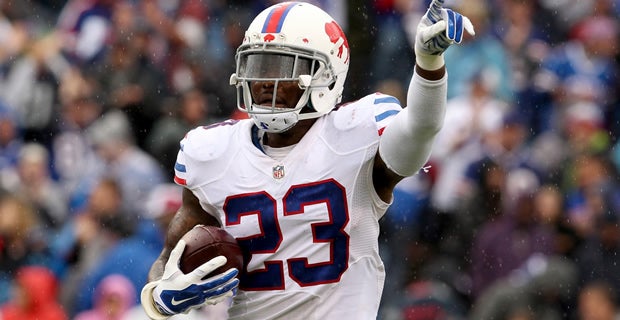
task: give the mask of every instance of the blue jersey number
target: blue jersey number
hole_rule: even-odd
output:
[[[328,283],[338,282],[348,267],[349,248],[349,237],[344,229],[349,220],[345,188],[335,180],[331,179],[310,184],[292,186],[285,195],[282,200],[284,211],[283,216],[303,215],[305,207],[309,205],[324,204],[329,218],[327,222],[313,223],[308,225],[309,230],[312,234],[314,243],[329,243],[330,259],[319,263],[310,263],[307,257],[289,257],[286,261],[274,260],[266,261],[264,269],[243,273],[241,277],[241,288],[245,290],[279,290],[284,289],[284,263],[288,265],[288,276],[301,286],[309,286]],[[240,224],[241,217],[253,215],[257,216],[260,227],[261,233],[251,236],[238,239],[243,251],[246,264],[251,260],[253,254],[263,254],[276,253],[281,244],[283,239],[276,210],[276,199],[264,192],[228,197],[224,205],[227,225]]]

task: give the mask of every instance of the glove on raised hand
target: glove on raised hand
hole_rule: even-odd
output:
[[[179,268],[179,261],[187,243],[181,239],[172,251],[165,267],[162,279],[146,284],[141,293],[142,305],[151,319],[164,319],[174,314],[183,313],[206,304],[216,304],[234,295],[235,291],[240,281],[236,277],[239,271],[234,267],[223,273],[214,275],[204,280],[202,278],[225,264],[227,260],[224,256],[215,257],[186,275]]]
[[[440,68],[444,65],[443,52],[452,44],[461,42],[463,38],[463,30],[467,31],[471,36],[475,35],[474,27],[468,18],[452,10],[443,8],[444,0],[433,0],[425,14],[422,18],[417,27],[415,45],[416,61],[419,66],[427,70],[436,70]]]

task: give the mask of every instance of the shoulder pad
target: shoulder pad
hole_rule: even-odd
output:
[[[197,161],[208,161],[219,157],[227,150],[233,132],[238,121],[236,120],[228,120],[226,121],[206,126],[198,127],[188,132],[181,142],[181,150],[185,155],[187,157]]]
[[[374,122],[376,129],[383,128],[388,121],[395,115],[402,110],[399,100],[394,97],[380,93],[374,93],[366,96],[359,100],[339,106],[334,113],[334,125],[341,130],[347,130],[353,127],[359,126],[363,122],[369,125]]]

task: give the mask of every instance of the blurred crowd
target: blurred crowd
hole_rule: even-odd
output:
[[[614,320],[620,316],[620,170],[620,0],[446,0],[446,5],[472,19],[477,35],[448,50],[445,57],[449,75],[447,116],[428,163],[420,173],[399,183],[387,215],[381,221],[381,253],[386,264],[387,280],[379,318],[387,320],[468,319],[542,320],[567,319]],[[0,0],[0,319],[76,319],[80,320],[145,319],[137,301],[150,266],[162,248],[165,228],[181,202],[180,188],[172,183],[174,163],[181,138],[191,128],[245,115],[237,112],[235,92],[227,80],[235,68],[234,55],[249,22],[258,12],[276,1],[210,0]],[[315,2],[338,20],[348,35],[352,56],[344,101],[354,100],[376,90],[389,94],[404,102],[414,62],[412,46],[415,28],[429,0],[332,0]],[[181,318],[224,318],[220,309],[205,309]]]

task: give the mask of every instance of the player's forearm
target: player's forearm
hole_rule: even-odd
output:
[[[407,96],[407,107],[401,112],[396,117],[385,129],[382,137],[379,152],[386,165],[393,171],[402,176],[408,176],[417,172],[426,162],[429,158],[435,136],[442,126],[445,112],[447,89],[447,79],[444,67],[427,73],[423,70],[424,76],[417,73],[422,69],[416,66],[416,72],[411,80]],[[437,77],[439,79],[431,79]]]
[[[219,226],[219,222],[208,213],[201,208],[198,198],[188,189],[184,189],[183,194],[183,203],[181,207],[175,215],[169,225],[167,230],[165,242],[162,252],[151,268],[149,274],[149,281],[154,281],[159,279],[163,276],[164,268],[172,250],[177,244],[181,237],[195,226],[199,224]]]
[[[186,232],[195,224],[186,218],[187,215],[183,213],[183,206],[172,219],[168,227],[165,239],[164,247],[160,255],[151,267],[149,274],[149,281],[154,281],[159,280],[163,276],[165,264],[168,260],[170,253],[185,232]]]
[[[155,281],[159,279],[163,276],[164,268],[167,258],[160,256],[153,264],[149,272],[148,277],[148,281]]]
[[[167,230],[164,247],[160,255],[153,264],[149,272],[147,284],[142,288],[141,295],[141,303],[149,318],[157,320],[169,317],[160,312],[153,300],[153,291],[163,276],[166,263],[170,257],[171,252],[183,235],[196,224],[199,222],[192,218],[194,216],[187,207],[182,206],[170,223]]]

